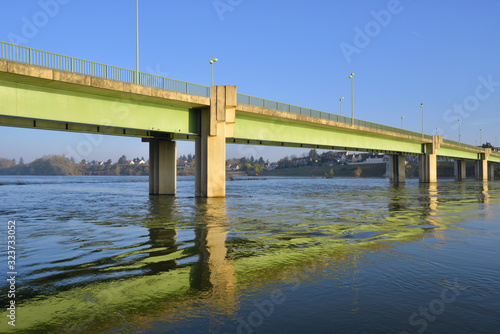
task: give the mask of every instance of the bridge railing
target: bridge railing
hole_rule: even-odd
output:
[[[468,148],[476,149],[482,149],[481,147],[467,144],[461,143],[447,139],[443,139],[444,144],[445,143],[454,144],[452,145],[457,145]]]
[[[241,104],[259,107],[279,111],[329,120],[346,124],[352,124],[378,130],[393,132],[418,137],[422,137],[423,134],[398,128],[361,120],[321,111],[283,103],[242,94],[238,94],[237,98],[237,102]],[[424,134],[423,138],[432,139],[433,136]]]
[[[122,68],[98,63],[71,57],[34,49],[0,41],[0,59],[3,59],[26,64],[95,77],[122,82],[136,84],[136,72],[132,70]],[[186,82],[168,78],[161,77],[145,73],[139,72],[139,83],[142,85],[160,89],[206,97],[209,97],[209,87]]]

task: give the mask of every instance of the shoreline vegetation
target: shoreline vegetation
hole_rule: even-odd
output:
[[[63,155],[49,155],[35,160],[28,164],[24,164],[22,157],[18,163],[13,160],[0,158],[0,175],[15,175],[19,176],[17,184],[22,184],[21,176],[31,175],[56,176],[149,176],[149,165],[146,160],[137,158],[129,161],[124,155],[116,163],[112,163],[110,159],[106,162],[88,162],[84,160],[78,163],[72,158],[68,158]],[[262,158],[257,160],[250,158],[231,159],[227,160],[227,180],[237,180],[243,178],[283,176],[288,177],[321,177],[325,178],[346,177],[386,177],[386,163],[362,163],[340,164],[325,163],[325,164],[314,163],[306,165],[285,165],[279,164],[283,159],[275,163],[264,162]],[[190,154],[188,157],[180,156],[177,163],[177,176],[195,176],[195,159]],[[454,162],[447,161],[438,163],[438,178],[454,178]],[[406,162],[406,178],[418,178],[418,162]],[[474,177],[474,165],[471,160],[466,167],[467,177]],[[500,168],[495,167],[495,176],[500,176]],[[271,165],[277,166],[273,169],[265,168]],[[235,170],[234,166],[243,166]]]

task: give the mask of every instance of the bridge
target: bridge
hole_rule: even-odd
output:
[[[438,135],[432,136],[324,112],[237,93],[236,86],[203,86],[84,60],[11,44],[0,41],[0,126],[7,126],[137,137],[148,143],[150,165],[149,194],[176,194],[176,140],[194,140],[196,161],[195,194],[200,197],[225,197],[226,161],[225,144],[231,143],[387,153],[390,157],[390,180],[396,183],[405,182],[405,155],[419,156],[419,182],[428,183],[437,182],[437,156],[455,159],[456,180],[465,180],[465,160],[475,160],[476,179],[485,181],[493,179],[493,163],[500,163],[500,153],[491,150],[448,140]]]

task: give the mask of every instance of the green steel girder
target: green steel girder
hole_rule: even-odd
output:
[[[385,152],[390,151],[395,153],[402,152],[410,154],[420,154],[422,149],[421,142],[413,141],[398,137],[385,136],[378,133],[370,132],[364,132],[343,128],[320,124],[311,123],[276,117],[267,117],[263,115],[237,111],[234,132],[235,138],[249,140],[251,144],[257,144],[261,141],[268,145],[273,143],[280,146],[301,147],[316,147],[320,148],[335,147],[349,150],[368,151],[378,151]]]
[[[199,134],[199,112],[192,109],[145,101],[133,100],[125,96],[122,98],[95,94],[53,87],[49,85],[45,86],[0,80],[0,113],[3,117],[4,125],[17,126],[25,120],[36,120],[62,123],[85,125],[92,127],[127,129],[142,131],[151,131],[195,135]],[[6,124],[10,117],[12,124]],[[60,129],[59,125],[52,129]],[[108,134],[124,134],[114,132]],[[88,131],[84,129],[76,131]]]
[[[438,156],[458,159],[473,160],[478,160],[480,155],[480,154],[481,153],[468,150],[456,148],[449,147],[445,147],[441,146],[438,151]]]

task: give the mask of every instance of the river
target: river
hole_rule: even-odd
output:
[[[385,179],[353,178],[292,178],[240,179],[227,182],[227,197],[223,199],[200,199],[194,197],[194,177],[178,177],[178,196],[148,196],[148,177],[78,177],[2,176],[0,190],[1,246],[6,256],[9,221],[15,221],[15,297],[9,295],[7,256],[3,257],[0,301],[3,308],[0,326],[1,333],[434,333],[500,333],[500,183],[440,181],[436,184],[419,184],[417,180],[409,180],[403,185],[392,185]],[[9,324],[9,305],[15,301],[15,327]]]

